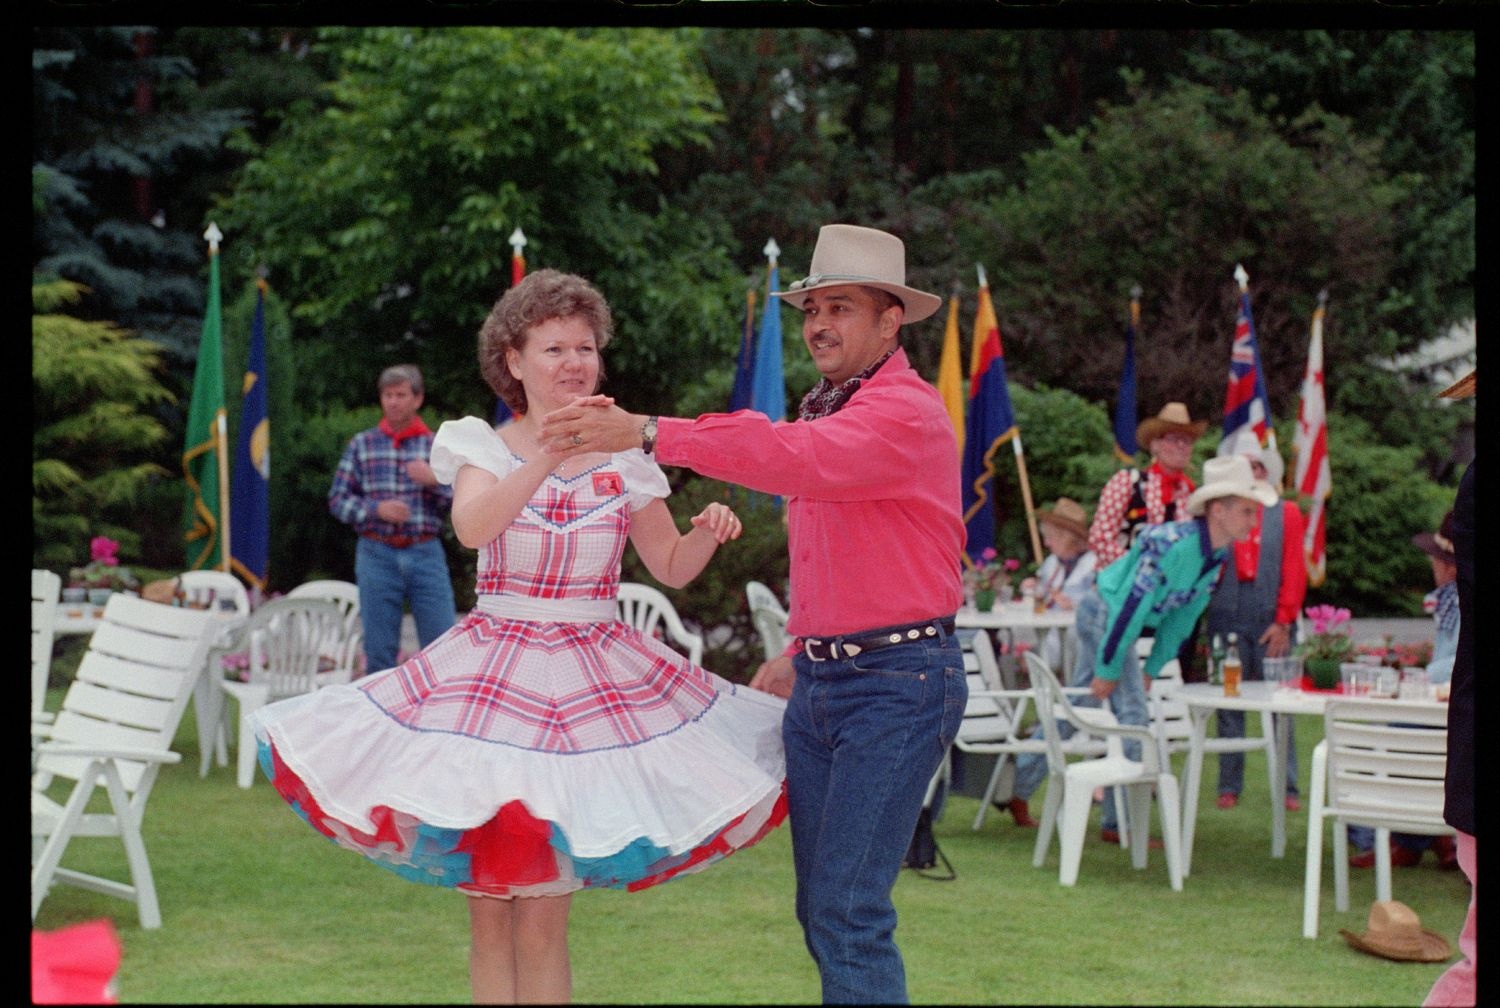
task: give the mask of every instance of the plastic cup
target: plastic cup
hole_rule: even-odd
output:
[[[1429,699],[1429,685],[1427,671],[1422,668],[1405,668],[1401,670],[1399,692],[1399,698],[1403,700],[1422,700]]]
[[[1373,671],[1372,681],[1369,691],[1370,697],[1393,699],[1398,696],[1401,676],[1399,669],[1387,667],[1376,667]]]
[[[1343,694],[1353,696],[1366,696],[1370,695],[1375,668],[1360,662],[1345,662],[1340,665],[1341,682]]]
[[[1278,658],[1265,658],[1263,664],[1263,676],[1266,681],[1276,684],[1278,688],[1295,689],[1300,688],[1303,675],[1302,659],[1298,656],[1287,656]]]

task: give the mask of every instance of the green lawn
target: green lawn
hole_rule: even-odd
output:
[[[1290,814],[1287,858],[1272,860],[1263,763],[1251,756],[1241,805],[1227,813],[1213,808],[1213,767],[1208,767],[1192,874],[1181,893],[1171,892],[1160,851],[1142,873],[1130,869],[1128,853],[1096,841],[1092,828],[1076,888],[1058,886],[1056,846],[1043,870],[1030,867],[1034,831],[1017,829],[1000,813],[973,832],[974,799],[952,796],[937,829],[938,841],[958,872],[957,881],[934,881],[905,871],[896,889],[902,945],[914,1002],[968,1004],[1416,1005],[1444,966],[1391,962],[1355,952],[1338,935],[1339,927],[1362,931],[1374,889],[1373,871],[1352,872],[1350,912],[1332,909],[1332,869],[1325,856],[1323,912],[1318,940],[1300,938],[1305,813]],[[125,949],[117,986],[121,1003],[467,1002],[466,897],[404,881],[317,836],[283,805],[262,778],[247,792],[235,788],[232,764],[201,780],[191,709],[177,737],[183,763],[166,769],[152,797],[145,827],[165,925],[143,932],[129,904],[61,885],[49,895],[35,924],[47,930],[103,916],[115,921]],[[575,1000],[586,1003],[807,1003],[819,1000],[817,979],[794,919],[788,830],[782,827],[757,846],[709,870],[642,893],[589,892],[575,898],[572,930]],[[1396,870],[1394,893],[1455,946],[1469,888],[1461,873],[1436,871],[1430,854],[1422,867]],[[64,864],[124,871],[118,843],[80,839],[68,851]],[[1305,775],[1317,721],[1301,717],[1299,739]]]

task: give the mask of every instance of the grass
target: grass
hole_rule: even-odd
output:
[[[1320,936],[1311,942],[1300,935],[1306,813],[1290,814],[1287,858],[1272,860],[1264,764],[1250,756],[1241,804],[1231,812],[1214,809],[1209,766],[1191,875],[1180,894],[1171,891],[1160,851],[1140,873],[1130,868],[1127,853],[1090,837],[1076,888],[1058,885],[1056,844],[1042,870],[1030,866],[1034,831],[1018,829],[1000,812],[971,832],[976,800],[952,795],[936,828],[937,840],[959,874],[955,881],[934,881],[904,871],[895,891],[901,943],[913,1002],[963,1004],[1415,1005],[1446,965],[1397,963],[1354,952],[1338,935],[1339,927],[1362,932],[1374,893],[1373,871],[1351,872],[1351,910],[1335,913],[1326,843]],[[164,920],[161,930],[143,931],[130,904],[62,885],[50,892],[34,925],[48,930],[105,916],[114,922],[125,949],[117,986],[121,1003],[467,1003],[466,897],[404,881],[317,836],[287,809],[262,778],[247,792],[235,787],[232,764],[201,779],[191,708],[176,740],[184,762],[166,769],[153,792],[145,828]],[[786,827],[706,872],[640,893],[582,892],[574,901],[571,936],[575,998],[579,1003],[807,1003],[819,1000],[818,979],[793,918],[789,834]],[[1462,873],[1436,871],[1430,854],[1422,867],[1396,870],[1393,894],[1454,945],[1469,899]],[[63,863],[123,874],[118,842],[76,839]],[[1305,776],[1318,722],[1302,717],[1298,739]]]

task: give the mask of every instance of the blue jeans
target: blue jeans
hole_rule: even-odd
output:
[[[1078,604],[1075,624],[1079,642],[1071,686],[1086,687],[1092,684],[1101,641],[1107,628],[1108,609],[1097,590],[1091,590]],[[1149,724],[1149,714],[1142,669],[1135,650],[1135,639],[1121,642],[1123,657],[1120,675],[1109,698],[1109,705],[1119,724],[1145,726]],[[1119,829],[1113,791],[1111,787],[1106,791],[1101,813],[1101,828],[1105,830]],[[1140,744],[1137,740],[1123,740],[1123,750],[1126,757],[1133,760],[1141,759]],[[1072,700],[1075,706],[1099,706],[1098,702],[1090,696]]]
[[[929,782],[956,735],[968,695],[962,655],[956,639],[942,634],[937,638],[889,646],[846,659],[815,662],[802,653],[795,657],[795,686],[782,724],[787,766],[788,805],[796,881],[796,915],[810,953],[819,970],[824,1003],[907,1003],[903,961],[893,938],[897,915],[890,896],[912,837]]]
[[[410,603],[420,644],[423,648],[455,624],[456,608],[446,560],[441,541],[436,538],[401,549],[361,536],[357,542],[355,573],[359,594],[367,672],[372,673],[396,666],[404,603]]]

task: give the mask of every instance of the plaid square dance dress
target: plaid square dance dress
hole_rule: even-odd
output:
[[[632,511],[669,492],[664,474],[641,451],[632,449],[568,479],[551,474],[506,531],[481,551],[475,610],[401,666],[266,706],[255,715],[260,766],[286,801],[320,833],[413,880],[494,896],[556,895],[599,886],[639,889],[702,868],[758,840],[785,817],[785,774],[780,729],[784,700],[729,683],[613,617],[621,560]],[[503,477],[521,464],[485,420],[471,417],[441,425],[430,461],[440,480],[450,483],[464,463]]]

